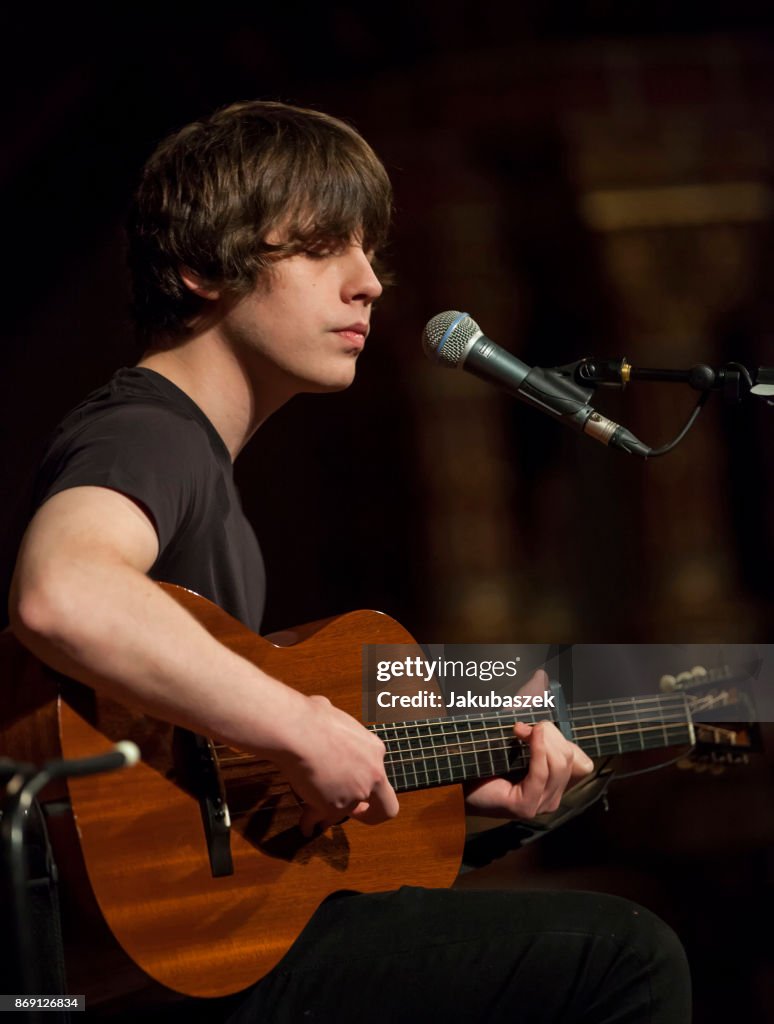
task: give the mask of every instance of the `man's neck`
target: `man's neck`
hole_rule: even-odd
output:
[[[233,461],[253,434],[269,416],[288,400],[295,392],[272,381],[271,369],[263,375],[246,365],[223,339],[208,333],[193,337],[170,348],[150,348],[137,365],[160,373],[183,391],[197,404],[211,422],[223,440]]]

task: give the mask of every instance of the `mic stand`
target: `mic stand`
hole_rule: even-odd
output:
[[[38,964],[32,932],[32,910],[28,887],[28,873],[25,855],[25,835],[36,796],[51,777],[45,770],[38,770],[35,765],[3,759],[0,763],[0,778],[7,780],[0,824],[3,858],[6,862],[7,904],[10,909],[13,936],[11,960],[11,977],[18,985],[15,991],[24,996],[41,995]],[[43,1021],[42,1011],[33,1007],[30,1011],[32,1022]],[[70,1013],[60,1013],[58,1019],[69,1022]]]
[[[73,760],[56,760],[47,762],[40,767],[30,763],[0,758],[0,782],[7,782],[0,823],[0,852],[6,862],[7,902],[10,909],[14,938],[12,958],[12,977],[20,983],[23,995],[66,995],[62,993],[41,993],[38,966],[31,926],[32,916],[28,888],[28,873],[25,855],[25,837],[32,809],[37,807],[35,798],[51,780],[71,776],[83,776],[112,770],[136,763],[139,758],[139,751],[135,744],[124,741],[107,754]],[[32,1006],[30,1019],[38,1024],[47,1018],[39,1008]],[[70,1013],[62,1009],[57,1018],[66,1023],[70,1020]]]

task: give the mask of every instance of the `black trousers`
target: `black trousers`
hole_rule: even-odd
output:
[[[646,909],[616,897],[596,893],[432,890],[409,888],[382,894],[337,894],[323,903],[294,945],[275,969],[247,993],[228,1024],[332,1024],[406,1022],[549,1024],[686,1024],[690,1021],[690,980],[684,951],[673,931]]]

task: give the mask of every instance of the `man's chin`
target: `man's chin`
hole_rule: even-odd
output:
[[[351,386],[355,378],[354,367],[353,370],[347,374],[342,374],[337,377],[324,380],[317,379],[313,380],[307,380],[305,383],[304,391],[308,393],[313,393],[322,394],[339,392],[345,390]]]

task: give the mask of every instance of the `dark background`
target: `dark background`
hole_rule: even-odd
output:
[[[266,425],[237,465],[245,505],[258,530],[269,570],[268,629],[360,606],[382,607],[427,642],[771,642],[774,534],[773,410],[760,399],[736,408],[715,395],[686,440],[665,459],[637,462],[574,435],[468,377],[430,368],[419,351],[424,322],[442,309],[467,309],[490,335],[531,364],[556,365],[587,355],[627,356],[634,365],[685,368],[698,362],[773,365],[774,59],[770,3],[616,3],[600,0],[483,4],[417,1],[364,10],[363,5],[162,7],[156,11],[32,7],[3,17],[0,105],[2,112],[3,249],[2,574],[9,578],[37,454],[60,415],[117,367],[134,361],[121,231],[130,192],[141,163],[164,134],[236,98],[262,97],[319,107],[353,122],[383,157],[396,187],[395,233],[389,257],[398,283],[382,300],[355,385],[343,396],[297,398]],[[625,783],[608,816],[598,810],[494,870],[498,882],[595,885],[642,899],[675,924],[689,949],[697,982],[697,1021],[767,1020],[774,1010],[771,939],[753,937],[754,920],[771,912],[771,769],[766,756],[721,777],[666,771]],[[653,446],[672,439],[693,405],[693,392],[671,385],[633,384],[624,394],[599,392],[596,405]]]

